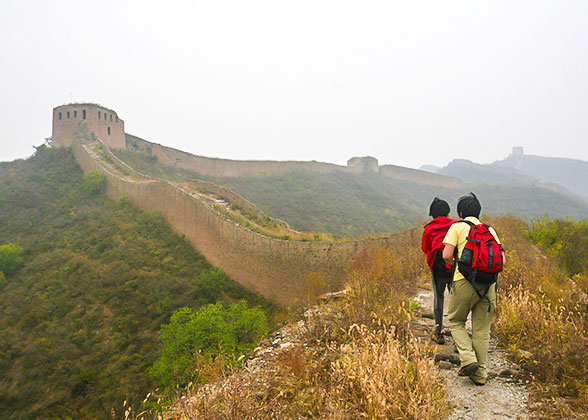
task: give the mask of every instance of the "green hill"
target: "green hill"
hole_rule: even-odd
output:
[[[196,308],[218,301],[229,303],[245,297],[251,304],[262,304],[269,314],[273,307],[227,278],[218,290],[209,290],[198,278],[213,269],[183,238],[172,232],[157,214],[141,211],[124,200],[117,203],[85,189],[81,171],[69,150],[42,147],[31,159],[0,164],[0,245],[12,243],[23,249],[24,265],[14,273],[0,276],[0,411],[2,419],[71,418],[110,418],[113,407],[120,419],[124,399],[136,407],[156,385],[146,372],[161,353],[160,326],[168,322],[173,311],[182,307]]]
[[[251,177],[217,178],[206,177],[192,171],[162,164],[154,157],[130,151],[116,151],[117,155],[138,170],[153,176],[177,180],[196,178],[211,180],[240,194],[257,205],[266,212],[287,222],[297,230],[327,232],[347,237],[397,232],[410,227],[428,218],[428,207],[433,197],[438,196],[448,200],[455,214],[455,203],[460,196],[474,190],[482,202],[484,212],[495,216],[513,214],[528,220],[534,217],[547,215],[558,218],[569,216],[574,219],[588,216],[588,202],[566,193],[532,185],[504,185],[484,183],[470,183],[461,188],[437,187],[407,180],[394,179],[375,173],[354,174],[341,171],[324,174],[300,171],[283,174]]]

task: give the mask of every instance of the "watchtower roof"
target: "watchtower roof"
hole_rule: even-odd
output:
[[[100,108],[108,111],[118,116],[117,112],[112,109],[109,108],[96,103],[68,103],[70,104],[65,104],[57,106],[53,109],[55,110],[59,108],[66,107],[89,107]]]

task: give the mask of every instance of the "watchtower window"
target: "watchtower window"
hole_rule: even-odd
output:
[[[98,119],[102,118],[101,117],[101,113],[102,112],[98,111]]]
[[[77,119],[77,110],[74,110],[74,115],[73,113],[75,119],[76,117]]]
[[[109,136],[111,133],[111,128],[109,127],[107,127],[107,132]]]
[[[85,119],[86,119],[86,110],[84,110],[86,109],[82,110],[82,118]]]
[[[116,116],[116,123],[118,123],[118,116]]]
[[[67,111],[67,119],[70,119],[70,111]]]
[[[112,123],[112,114],[110,114],[110,120]]]
[[[59,120],[63,119],[62,118],[62,114],[63,113],[59,112]]]

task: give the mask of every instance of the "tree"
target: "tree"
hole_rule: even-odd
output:
[[[248,309],[246,301],[242,300],[226,309],[221,303],[207,305],[194,314],[189,307],[182,308],[174,312],[168,324],[162,325],[161,334],[163,349],[161,357],[155,362],[150,372],[151,376],[156,377],[164,386],[172,386],[177,383],[183,385],[192,380],[199,381],[194,376],[194,372],[199,360],[211,360],[218,356],[238,356],[252,350],[257,342],[268,330],[267,320],[262,310],[258,307]]]
[[[23,249],[19,247],[12,243],[9,243],[4,245],[0,245],[0,269],[6,276],[10,275],[23,265],[24,259],[22,255]]]
[[[88,194],[92,195],[96,195],[102,192],[104,188],[105,183],[105,179],[104,174],[98,171],[93,170],[86,173],[83,178],[83,182],[82,187]]]
[[[219,297],[223,291],[226,283],[227,279],[226,275],[222,269],[211,269],[201,273],[197,284],[207,297],[210,303],[216,302]]]

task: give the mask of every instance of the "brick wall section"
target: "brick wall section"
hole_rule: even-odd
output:
[[[202,175],[218,177],[261,176],[273,174],[282,174],[293,171],[300,170],[322,173],[327,173],[346,168],[342,166],[326,163],[317,162],[281,161],[240,161],[205,157],[195,155],[147,141],[127,134],[127,149],[140,152],[149,155],[155,155],[162,164],[171,165],[186,169],[195,171]]]
[[[294,171],[303,171],[317,173],[331,173],[337,171],[343,171],[357,174],[365,171],[378,172],[382,175],[391,178],[429,185],[441,186],[451,188],[458,188],[463,186],[463,182],[456,178],[414,169],[391,165],[385,165],[378,167],[377,159],[368,157],[350,159],[347,166],[312,161],[308,162],[294,161],[239,161],[198,156],[154,143],[145,140],[135,136],[126,134],[126,145],[127,149],[149,155],[155,155],[162,164],[174,166],[194,171],[202,175],[217,177],[233,177],[278,175]]]
[[[460,188],[465,185],[461,180],[451,177],[410,168],[392,165],[384,165],[379,167],[379,173],[384,176],[392,178],[417,183],[441,187],[452,188]]]
[[[185,236],[195,248],[214,266],[222,267],[231,278],[248,288],[282,304],[294,304],[304,293],[304,278],[311,272],[318,272],[324,275],[327,282],[326,290],[339,290],[344,285],[348,270],[355,257],[366,248],[376,245],[386,246],[394,241],[394,237],[338,242],[300,242],[270,238],[240,226],[225,218],[200,199],[163,180],[131,180],[117,175],[104,166],[80,136],[75,136],[72,143],[74,155],[84,171],[97,170],[105,175],[107,196],[116,200],[124,195],[133,203],[143,209],[160,212],[173,230]]]
[[[195,179],[187,181],[196,189],[205,194],[212,194],[240,207],[240,209],[260,219],[268,218],[272,222],[287,229],[291,229],[290,225],[286,222],[272,217],[269,217],[254,204],[237,193],[227,188],[223,187],[211,182]],[[108,154],[112,160],[113,160],[127,172],[136,178],[163,181],[165,180],[153,177],[139,172],[120,159],[107,147],[103,147],[104,152]]]

